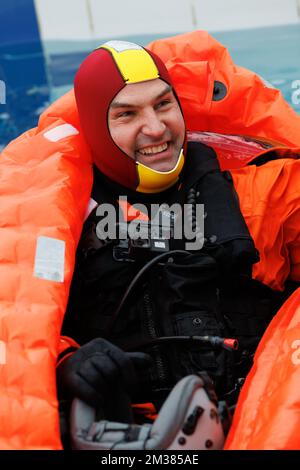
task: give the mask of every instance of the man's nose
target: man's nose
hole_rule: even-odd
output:
[[[147,111],[144,116],[144,121],[142,129],[142,132],[146,135],[153,137],[159,137],[164,133],[166,129],[166,125],[165,124],[155,111],[156,110],[150,110],[152,111]]]

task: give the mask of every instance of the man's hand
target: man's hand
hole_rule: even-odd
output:
[[[116,386],[121,387],[130,395],[139,381],[135,372],[151,365],[151,357],[145,353],[137,352],[125,352],[101,337],[91,341],[80,348],[71,356],[67,358],[58,366],[57,373],[57,379],[59,392],[63,395],[67,394],[71,397],[78,397],[92,406],[96,406],[109,396]]]

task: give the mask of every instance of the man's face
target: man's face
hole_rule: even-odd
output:
[[[178,104],[171,87],[159,78],[149,81],[126,85],[116,96],[109,107],[108,122],[111,136],[117,146],[125,153],[133,159],[157,171],[166,172],[172,170],[176,165],[180,151],[183,145],[185,133],[185,124]]]

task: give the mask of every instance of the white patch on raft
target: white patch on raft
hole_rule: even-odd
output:
[[[6,358],[6,345],[4,341],[0,341],[0,365],[5,365],[7,361]]]
[[[34,276],[38,278],[52,281],[57,282],[64,282],[65,247],[65,241],[53,238],[42,236],[38,236],[37,243],[34,267]]]
[[[58,126],[44,133],[44,137],[48,140],[52,142],[56,142],[66,137],[79,134],[79,132],[76,128],[69,124],[65,124]]]

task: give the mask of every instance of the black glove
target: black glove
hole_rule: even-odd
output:
[[[101,338],[96,338],[78,349],[75,353],[64,360],[58,367],[57,372],[58,395],[62,397],[68,396],[69,398],[78,397],[90,405],[96,407],[99,403],[103,403],[103,399],[109,398],[111,393],[118,387],[122,388],[130,395],[138,383],[136,371],[151,366],[152,359],[149,355],[139,352],[125,352],[120,349],[106,340]]]

